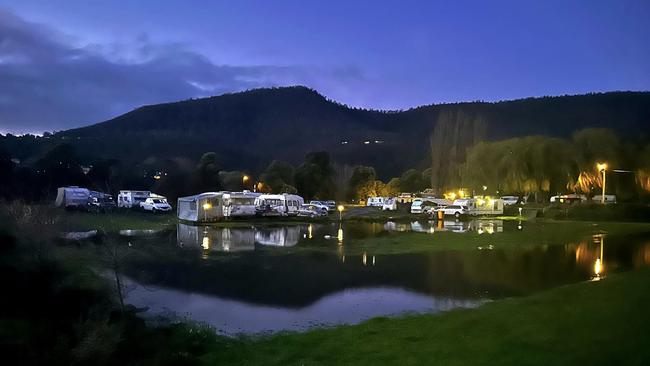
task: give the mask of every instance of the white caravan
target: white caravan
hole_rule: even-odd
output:
[[[58,188],[57,192],[57,196],[55,202],[55,206],[59,207],[68,208],[81,208],[85,209],[88,205],[90,197],[90,191],[85,188],[81,188],[77,186],[70,186],[68,187],[62,187]]]
[[[469,210],[469,215],[475,216],[480,215],[499,215],[503,214],[504,205],[504,201],[499,198],[493,198],[485,196],[478,196],[474,198],[466,198],[458,199],[454,200],[453,205],[466,206]]]
[[[117,206],[120,208],[140,208],[140,204],[152,195],[150,191],[128,190],[120,190],[118,195]]]
[[[225,192],[223,195],[223,212],[225,217],[237,217],[256,216],[256,205],[255,201],[261,194],[248,191],[241,192]]]
[[[302,204],[304,204],[304,200],[301,196],[290,194],[260,194],[255,200],[256,214],[266,216],[296,216]]]
[[[255,233],[255,240],[258,244],[268,246],[275,246],[286,247],[295,246],[299,241],[301,237],[301,226],[290,226],[288,227],[271,228],[265,227],[257,229]]]
[[[382,207],[386,199],[385,197],[368,197],[366,206],[371,207]]]
[[[223,218],[224,217],[223,210],[223,192],[207,192],[192,196],[178,198],[177,213],[178,219],[191,222],[213,222]]]

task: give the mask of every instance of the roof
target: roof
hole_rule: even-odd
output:
[[[198,200],[206,198],[210,198],[222,196],[224,192],[206,192],[195,195],[177,198],[180,201],[191,201]]]

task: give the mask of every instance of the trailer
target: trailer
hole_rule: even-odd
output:
[[[214,222],[224,218],[223,205],[223,198],[224,192],[207,192],[196,195],[178,198],[177,211],[177,216],[179,220],[196,223],[205,222]]]
[[[267,216],[295,216],[297,215],[301,205],[304,204],[304,200],[300,195],[286,194],[261,194],[255,199],[256,211],[256,215]]]
[[[120,190],[118,195],[117,206],[120,208],[140,208],[140,204],[152,195],[151,191],[141,190]]]
[[[55,202],[55,207],[62,207],[68,209],[87,209],[89,201],[90,195],[90,190],[76,186],[70,186],[66,187],[62,187],[58,188],[57,192],[57,196]]]
[[[499,198],[494,198],[487,196],[477,196],[473,198],[466,198],[458,199],[454,200],[453,205],[463,206],[467,207],[469,211],[469,215],[475,216],[482,215],[502,215],[504,208],[504,201]]]
[[[255,201],[261,194],[248,191],[243,191],[241,192],[227,192],[223,194],[223,211],[225,217],[247,217],[256,215],[256,205]]]

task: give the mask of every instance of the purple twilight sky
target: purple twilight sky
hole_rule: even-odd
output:
[[[330,98],[350,105],[381,109],[404,109],[422,104],[476,100],[492,101],[532,96],[574,94],[599,91],[650,90],[650,0],[450,1],[227,1],[3,0],[0,4],[0,133],[20,133],[59,130],[102,121],[141,105],[219,94],[263,86],[306,85]]]

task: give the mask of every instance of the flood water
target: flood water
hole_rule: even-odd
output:
[[[146,316],[193,320],[207,324],[226,335],[251,334],[289,330],[300,331],[314,327],[357,323],[377,316],[394,316],[407,313],[433,313],[458,308],[476,307],[488,301],[513,296],[520,296],[566,284],[603,278],[608,274],[650,264],[650,235],[611,237],[592,234],[579,240],[529,246],[513,249],[499,249],[500,234],[509,233],[526,238],[525,231],[535,224],[492,220],[477,220],[469,222],[448,221],[439,223],[425,221],[374,223],[263,225],[225,228],[178,224],[177,229],[160,232],[130,230],[120,233],[119,237],[149,254],[131,259],[124,272],[127,284],[126,299],[131,305],[147,308]],[[444,231],[470,239],[489,234],[494,245],[477,246],[475,250],[442,250],[424,253],[386,254],[365,251],[355,244],[358,239],[378,237],[400,238],[404,233],[413,232],[432,238]]]

